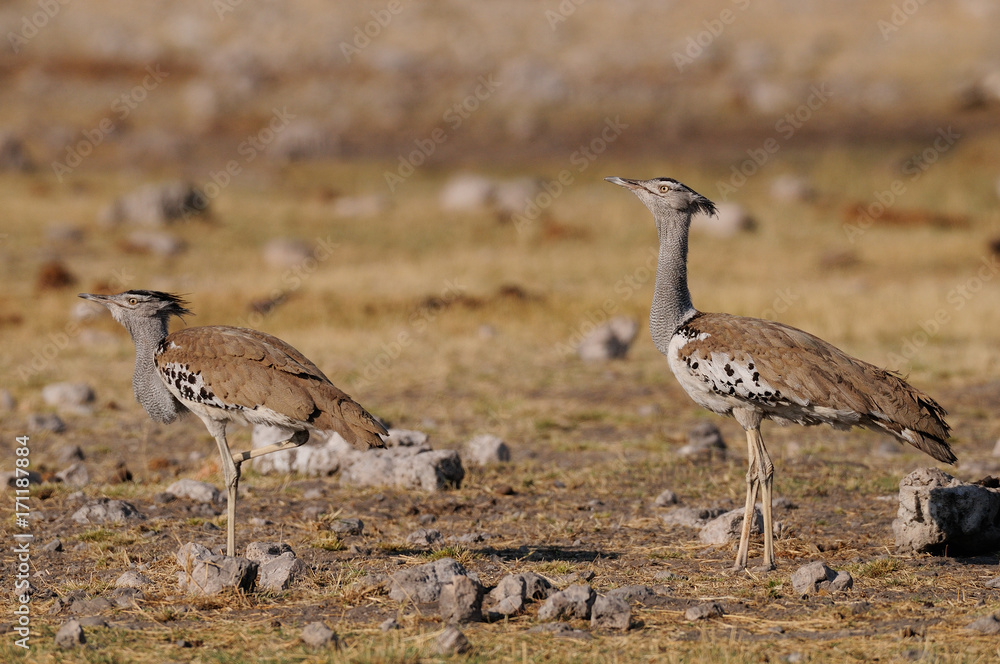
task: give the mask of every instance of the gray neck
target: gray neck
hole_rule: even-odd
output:
[[[692,304],[687,282],[687,275],[686,271],[690,214],[686,215],[673,210],[668,218],[657,218],[657,227],[659,232],[660,244],[654,295],[650,315],[650,329],[652,338],[657,348],[661,353],[666,354],[670,339],[681,325],[695,315],[697,311]]]
[[[136,348],[136,359],[133,380],[133,389],[137,400],[153,420],[165,423],[173,422],[181,411],[181,405],[168,390],[160,377],[154,361],[154,355],[158,344],[168,333],[167,319],[147,318],[126,325]]]

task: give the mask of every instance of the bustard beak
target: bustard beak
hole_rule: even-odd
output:
[[[104,295],[93,294],[85,293],[80,293],[77,297],[95,302],[102,305],[106,307],[110,304],[110,296]]]
[[[626,179],[618,177],[606,177],[605,180],[612,183],[634,190],[641,188],[641,185],[635,180]]]

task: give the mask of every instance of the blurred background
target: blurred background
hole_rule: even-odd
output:
[[[601,178],[673,176],[724,206],[718,220],[699,220],[691,247],[691,287],[698,308],[773,318],[808,329],[876,364],[907,372],[920,386],[989,384],[997,368],[1000,122],[1000,7],[987,0],[818,3],[764,0],[691,3],[652,1],[430,2],[152,2],[119,4],[34,0],[0,3],[0,224],[2,369],[11,404],[42,409],[37,387],[105,369],[97,398],[138,416],[128,389],[132,349],[121,329],[74,298],[77,292],[151,288],[186,293],[198,315],[191,324],[244,324],[278,334],[306,352],[342,386],[384,417],[441,427],[448,437],[487,427],[551,435],[533,415],[614,386],[643,385],[639,401],[666,402],[678,395],[646,332],[656,240],[648,212],[631,196]],[[624,362],[593,365],[577,357],[579,341],[616,314],[638,322],[638,340]]]

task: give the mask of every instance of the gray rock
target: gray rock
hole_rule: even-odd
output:
[[[65,484],[72,487],[79,488],[87,485],[90,479],[88,470],[84,464],[80,463],[75,463],[56,474],[56,478]]]
[[[509,574],[503,577],[487,596],[486,605],[490,612],[503,616],[519,614],[524,609],[526,602],[547,597],[552,590],[552,585],[548,580],[533,572],[516,574]]]
[[[853,586],[853,580],[848,572],[838,573],[830,568],[824,563],[819,560],[800,567],[791,576],[792,587],[798,595],[806,595],[813,594],[821,590],[847,590]]]
[[[170,234],[156,231],[139,230],[132,233],[128,236],[127,243],[129,249],[138,252],[146,252],[165,257],[170,257],[178,255],[184,252],[187,246],[184,241]]]
[[[441,655],[460,654],[467,652],[472,646],[467,638],[457,627],[449,625],[438,637],[436,643],[436,652]]]
[[[286,543],[272,542],[265,542],[255,541],[248,544],[244,553],[244,557],[254,562],[261,563],[269,561],[287,553],[294,553],[290,546]]]
[[[410,601],[418,603],[429,602],[438,602],[443,585],[451,581],[453,577],[469,575],[463,566],[453,559],[446,557],[432,562],[405,569],[391,576],[390,583],[389,598],[398,601]]]
[[[1000,489],[964,483],[936,468],[922,468],[914,471],[900,482],[899,505],[897,516],[892,525],[898,551],[940,553],[946,550],[949,555],[966,555],[995,551],[1000,542]]]
[[[145,599],[145,595],[142,590],[135,588],[116,588],[108,593],[108,596],[117,608],[129,609],[138,607],[138,602]]]
[[[685,613],[685,619],[689,621],[694,621],[724,616],[725,613],[721,605],[716,602],[708,602],[689,607]]]
[[[394,618],[389,618],[381,623],[379,627],[381,631],[386,632],[396,630],[402,628],[398,621]]]
[[[271,267],[279,269],[293,268],[313,259],[314,249],[310,243],[304,240],[296,238],[276,238],[267,242],[262,249],[262,255],[264,263]]]
[[[62,447],[61,447],[57,457],[59,465],[67,465],[86,460],[82,449],[79,445],[73,444],[68,444]]]
[[[47,543],[43,548],[44,551],[52,553],[57,552],[63,551],[63,545],[60,539],[56,538]]]
[[[300,634],[300,639],[307,645],[313,648],[327,647],[331,646],[336,649],[340,647],[338,635],[322,622],[316,621],[306,626]]]
[[[79,524],[96,523],[118,523],[135,520],[142,520],[147,518],[128,502],[103,497],[80,508],[72,516],[73,521]]]
[[[705,508],[677,507],[661,515],[661,520],[667,525],[676,525],[694,528],[701,528],[711,520],[725,513],[726,510],[719,508]]]
[[[614,359],[623,359],[637,336],[639,326],[638,322],[633,319],[621,316],[617,316],[598,326],[583,338],[577,348],[577,352],[580,358],[585,361],[602,361]]]
[[[78,619],[79,624],[83,627],[108,627],[108,622],[103,616],[85,616]]]
[[[200,503],[215,503],[219,501],[221,497],[220,493],[213,485],[203,482],[191,479],[182,479],[173,483],[167,487],[166,492],[180,498],[188,499]]]
[[[636,602],[645,602],[655,597],[655,593],[651,587],[644,585],[630,585],[611,590],[605,593],[605,597],[621,599],[630,604]]]
[[[50,431],[54,433],[61,433],[66,430],[66,426],[59,416],[50,413],[44,414],[30,414],[27,419],[27,428],[29,432]]]
[[[103,597],[97,597],[89,599],[80,598],[73,601],[69,612],[79,615],[93,615],[108,611],[112,609],[112,605],[110,601]]]
[[[134,570],[128,570],[119,576],[115,583],[116,588],[130,588],[139,589],[153,584],[150,578]]]
[[[771,198],[781,203],[797,203],[810,201],[816,197],[816,191],[807,178],[791,174],[784,174],[778,176],[771,181],[769,191]]]
[[[17,402],[8,390],[0,388],[0,412],[10,412],[15,410],[17,406]]]
[[[360,454],[336,432],[311,432],[308,442],[299,447],[272,453],[256,458],[251,462],[255,471],[262,474],[275,473],[296,473],[311,477],[324,477],[339,471],[342,459],[354,454]],[[289,439],[292,432],[285,428],[258,424],[253,427],[252,440],[252,449],[262,447]]]
[[[995,577],[985,582],[985,587],[992,588],[1000,588],[1000,577]]]
[[[472,212],[488,208],[495,198],[496,182],[490,178],[476,174],[460,173],[451,177],[445,184],[439,196],[439,203],[441,208],[446,211],[457,212]]]
[[[303,577],[309,570],[308,566],[302,561],[296,558],[294,552],[289,551],[259,564],[257,579],[257,586],[272,592],[280,592],[288,589],[294,581]]]
[[[1000,457],[1000,439],[998,439],[995,444],[993,449],[992,450],[992,456],[996,457]]]
[[[478,465],[485,466],[497,463],[504,463],[509,462],[511,457],[509,448],[505,442],[497,436],[488,434],[474,436],[466,445],[465,458]]]
[[[717,459],[725,460],[727,453],[727,446],[718,427],[712,422],[705,421],[697,424],[688,432],[688,443],[677,450],[677,455],[696,461],[705,461]]]
[[[576,584],[562,591],[551,594],[539,609],[538,619],[544,621],[577,619],[590,620],[591,612],[596,596],[589,584]]]
[[[631,608],[628,602],[617,596],[602,596],[598,595],[594,601],[591,610],[591,627],[595,629],[628,630],[631,624]]]
[[[1000,622],[995,615],[989,615],[978,618],[966,626],[964,629],[990,635],[995,635],[1000,634]]]
[[[702,233],[716,237],[723,238],[731,237],[739,233],[753,230],[756,224],[753,218],[742,205],[732,202],[717,202],[716,207],[718,213],[714,216],[709,216],[702,213],[696,214],[692,219],[690,227],[693,233]]]
[[[407,544],[417,546],[431,546],[443,542],[442,534],[438,530],[421,528],[409,534],[406,539]]]
[[[482,614],[481,610],[484,596],[484,589],[479,583],[465,576],[454,576],[450,581],[442,586],[438,602],[440,616],[447,623],[457,623],[478,622],[482,620]]]
[[[233,587],[246,592],[252,590],[258,571],[258,563],[241,558],[214,554],[204,546],[190,542],[181,547],[175,556],[181,569],[177,574],[179,587],[182,592],[198,595],[211,595],[219,593],[226,588]]]
[[[364,525],[363,521],[358,518],[342,518],[331,523],[330,528],[331,531],[341,535],[354,536],[358,536],[363,533]]]
[[[174,181],[170,182],[146,184],[120,197],[100,212],[99,222],[107,226],[123,224],[131,224],[143,226],[161,226],[204,213],[208,210],[209,200],[202,192],[192,185],[184,182]]]
[[[458,453],[453,450],[438,450],[424,451],[417,448],[406,448],[394,447],[387,449],[372,449],[358,455],[346,469],[342,469],[341,478],[342,483],[358,486],[396,486],[408,489],[418,489],[434,492],[450,488],[458,488],[465,474]]]
[[[46,385],[42,390],[42,397],[46,404],[65,410],[87,414],[92,411],[91,406],[95,399],[94,389],[90,385],[80,382],[60,382]]]
[[[85,635],[82,626],[78,620],[69,620],[60,627],[55,636],[55,643],[59,648],[68,649],[86,643]]]
[[[654,502],[655,506],[664,507],[674,505],[678,503],[678,498],[675,492],[669,489],[666,489],[657,496]]]
[[[741,507],[727,512],[706,523],[702,528],[699,534],[699,539],[702,543],[717,545],[739,540],[743,524],[745,510]],[[760,507],[755,506],[751,525],[751,534],[759,534],[763,532],[763,519]]]

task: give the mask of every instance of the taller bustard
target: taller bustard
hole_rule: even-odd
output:
[[[227,555],[235,555],[235,511],[241,464],[247,460],[276,451],[297,447],[308,440],[310,430],[335,430],[356,448],[384,447],[385,428],[347,394],[335,387],[319,368],[293,347],[278,338],[255,330],[223,326],[191,327],[167,334],[170,318],[191,314],[180,297],[159,291],[132,290],[114,295],[79,294],[81,298],[97,302],[107,307],[114,318],[128,330],[137,350],[132,384],[136,398],[155,422],[170,423],[189,410],[202,420],[218,445],[227,488]],[[230,422],[278,425],[293,433],[288,440],[245,452],[232,453],[226,439],[226,426]]]
[[[693,307],[687,284],[687,252],[690,221],[693,213],[716,214],[714,203],[673,179],[631,180],[612,176],[606,180],[629,189],[653,212],[660,244],[654,296],[650,316],[651,337],[685,391],[696,403],[716,413],[733,416],[746,431],[748,448],[747,490],[743,526],[734,569],[746,568],[750,533],[757,493],[761,493],[764,528],[763,569],[774,569],[771,499],[773,467],[760,434],[761,421],[768,418],[780,424],[814,425],[824,423],[843,430],[856,426],[885,431],[945,463],[957,461],[948,443],[949,429],[942,406],[894,374],[852,357],[828,343],[806,332],[772,321],[715,313],[701,313]]]

